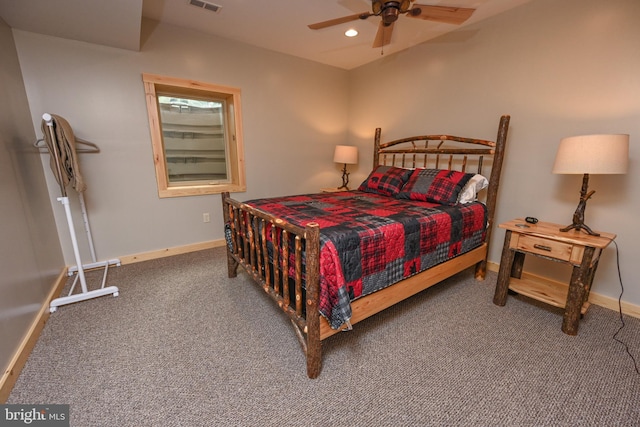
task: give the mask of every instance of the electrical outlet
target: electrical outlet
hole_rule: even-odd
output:
[[[207,211],[207,213],[203,213],[203,222],[205,223],[209,223],[210,221],[210,215]]]

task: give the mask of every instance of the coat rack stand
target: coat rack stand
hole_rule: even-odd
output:
[[[96,261],[95,249],[91,235],[86,208],[82,191],[78,191],[84,223],[93,262],[88,264],[83,264],[80,254],[73,220],[66,190],[62,161],[54,125],[54,117],[46,112],[43,116],[43,120],[46,125],[50,140],[48,144],[50,152],[54,159],[56,178],[60,186],[61,194],[57,199],[64,207],[74,253],[76,266],[69,268],[69,276],[77,273],[68,295],[54,299],[50,304],[50,313],[55,312],[60,306],[112,294],[116,298],[119,294],[119,289],[115,286],[105,287],[108,269],[110,265],[121,266],[118,258],[100,262]],[[95,269],[104,267],[102,282],[99,289],[93,290],[88,290],[85,274],[85,269]],[[78,293],[73,293],[79,280],[82,290]],[[72,145],[71,150],[76,150]]]

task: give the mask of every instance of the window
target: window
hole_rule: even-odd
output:
[[[238,89],[194,81],[147,74],[143,74],[159,198],[221,193],[225,191],[238,192],[246,190],[241,123],[240,90]]]

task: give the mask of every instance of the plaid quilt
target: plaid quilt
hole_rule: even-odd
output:
[[[302,227],[311,222],[320,224],[320,293],[319,310],[333,328],[338,328],[351,318],[351,301],[386,287],[479,246],[484,241],[486,230],[486,206],[478,202],[463,205],[447,206],[422,201],[404,200],[358,191],[313,194],[254,200],[245,202],[258,209]]]

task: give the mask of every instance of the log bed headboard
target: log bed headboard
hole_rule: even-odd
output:
[[[500,118],[497,136],[495,141],[469,138],[449,135],[425,135],[399,139],[381,143],[381,128],[376,128],[374,140],[373,168],[379,165],[384,165],[408,168],[427,168],[456,170],[485,175],[489,181],[486,194],[480,199],[486,203],[488,214],[488,221],[486,242],[489,243],[495,215],[497,196],[499,187],[507,135],[510,119],[510,115],[504,115]],[[486,267],[486,261],[482,264],[480,273],[484,275]],[[484,174],[490,168],[489,176]]]

